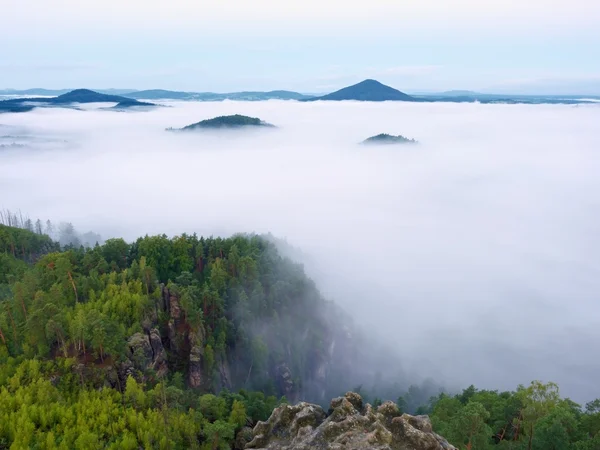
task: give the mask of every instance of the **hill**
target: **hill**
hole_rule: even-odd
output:
[[[17,102],[14,102],[10,100],[6,100],[4,101],[0,101],[0,113],[12,113],[27,112],[32,110],[35,106],[25,104],[21,101]]]
[[[124,109],[134,107],[153,107],[158,105],[152,103],[146,102],[142,102],[132,99],[124,99],[114,106],[111,108],[118,109]]]
[[[76,103],[113,102],[118,103],[124,101],[130,101],[130,99],[116,95],[104,94],[87,89],[77,89],[53,98],[47,99],[47,103],[53,104]]]
[[[235,115],[221,116],[210,119],[208,119],[192,124],[186,126],[179,130],[184,131],[188,131],[200,129],[242,128],[251,127],[263,127],[274,128],[274,125],[265,122],[260,119],[237,114]]]
[[[0,442],[17,442],[12,448],[33,448],[38,437],[45,446],[51,429],[67,448],[100,448],[96,445],[75,444],[84,428],[100,434],[95,439],[117,442],[128,437],[120,425],[100,431],[107,424],[98,415],[124,417],[133,412],[141,446],[148,448],[169,448],[158,444],[166,434],[177,443],[170,448],[189,448],[184,442],[212,441],[214,431],[225,442],[233,442],[234,431],[267,418],[282,396],[295,403],[300,397],[318,399],[330,383],[339,383],[339,377],[350,368],[342,360],[338,369],[330,366],[347,348],[349,328],[345,316],[324,300],[301,266],[280,256],[274,244],[256,235],[238,235],[225,239],[183,235],[170,239],[165,236],[147,236],[130,243],[114,238],[97,247],[62,247],[43,234],[0,224]],[[52,412],[36,438],[29,437],[28,445],[18,445],[36,425],[9,432],[7,426],[32,405]],[[41,222],[23,221],[23,227],[42,230]],[[85,410],[75,425],[69,418],[75,410]],[[169,424],[155,428],[163,414],[169,414]],[[139,448],[124,445],[117,448]]]
[[[24,112],[29,111],[36,106],[62,106],[74,103],[112,103],[123,104],[122,107],[141,106],[155,106],[155,104],[139,102],[136,100],[116,95],[105,94],[86,89],[77,89],[55,97],[28,98],[24,99],[22,98],[6,100],[0,102],[0,112]]]
[[[395,144],[414,144],[418,142],[413,139],[409,139],[401,135],[396,136],[383,133],[378,135],[370,137],[363,141],[362,144],[378,145]]]
[[[368,101],[417,101],[416,99],[400,91],[385,85],[375,80],[367,79],[357,84],[347,87],[326,95],[309,99],[308,101],[322,100],[327,101],[341,101],[345,100]]]

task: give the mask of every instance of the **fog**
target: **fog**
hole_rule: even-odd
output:
[[[600,337],[600,240],[598,229],[600,214],[600,106],[442,104],[325,102],[305,103],[272,101],[243,103],[226,101],[218,103],[172,103],[149,112],[118,112],[102,110],[38,109],[28,113],[0,115],[1,142],[24,142],[27,147],[0,149],[0,207],[26,212],[33,218],[72,221],[79,230],[132,239],[144,234],[192,232],[225,235],[237,232],[272,233],[305,252],[304,266],[326,297],[335,300],[372,334],[390,345],[395,352],[388,357],[419,377],[430,377],[450,387],[512,388],[535,379],[558,382],[564,395],[583,401],[599,397],[597,348]],[[257,117],[280,127],[276,130],[222,133],[168,133],[165,128],[178,127],[219,115],[239,113]],[[383,132],[418,139],[418,146],[359,146],[358,141]]]

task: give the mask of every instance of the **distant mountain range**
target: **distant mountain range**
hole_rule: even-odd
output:
[[[446,91],[434,94],[431,95],[434,95],[447,97],[451,97],[472,96],[484,95],[486,94],[481,94],[477,92],[468,90],[449,90],[451,91]]]
[[[416,101],[425,102],[442,102],[465,103],[500,104],[568,104],[573,105],[577,104],[594,103],[594,99],[600,99],[600,97],[588,96],[583,97],[581,96],[555,96],[549,95],[545,96],[537,95],[514,95],[488,94],[469,91],[447,91],[447,92],[413,95]]]
[[[117,95],[105,94],[86,89],[78,89],[53,97],[19,98],[0,101],[0,112],[26,112],[38,106],[52,107],[53,106],[64,106],[75,103],[117,103],[116,108],[121,109],[142,106],[157,106],[151,103],[147,103]]]
[[[346,100],[365,101],[417,101],[414,97],[372,79],[368,79],[361,82],[326,95],[305,100],[307,101],[342,101]]]
[[[71,90],[50,90],[38,88],[23,90],[8,90],[0,91],[0,95],[31,97],[35,98],[14,98],[0,102],[0,112],[23,112],[31,110],[36,106],[64,105],[70,103],[105,102],[115,102],[120,104],[116,109],[137,106],[152,106],[152,103],[131,103],[140,100],[217,101],[229,100],[240,101],[288,100],[305,101],[342,101],[346,100],[379,102],[384,101],[430,102],[526,104],[576,104],[597,102],[600,98],[596,96],[583,96],[545,95],[508,95],[488,94],[465,90],[454,90],[436,93],[408,94],[372,79],[368,79],[325,95],[309,95],[285,90],[265,91],[247,91],[227,93],[172,91],[159,89],[147,90],[108,89],[97,91],[83,89]]]
[[[156,100],[160,99],[169,100],[210,101],[234,100],[241,101],[261,101],[274,99],[283,100],[301,100],[309,97],[303,94],[296,92],[280,90],[264,92],[258,91],[248,91],[228,93],[194,92],[173,91],[156,89],[152,90],[137,91],[123,94],[126,97],[137,99],[151,99]]]

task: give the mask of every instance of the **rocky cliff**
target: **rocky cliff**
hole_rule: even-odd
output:
[[[252,433],[252,440],[246,444],[246,449],[276,450],[302,450],[306,449],[319,450],[360,450],[364,449],[383,450],[457,450],[442,437],[434,433],[428,416],[411,416],[407,414],[401,414],[397,406],[392,402],[387,402],[375,409],[369,404],[364,404],[360,395],[349,391],[345,396],[333,399],[327,413],[318,405],[302,402],[295,405],[283,405],[275,409],[268,420],[257,424]]]

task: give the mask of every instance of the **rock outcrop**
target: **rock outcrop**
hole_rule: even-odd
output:
[[[168,372],[167,361],[167,355],[162,343],[159,331],[155,327],[147,332],[147,334],[141,333],[136,333],[130,337],[128,341],[129,357],[135,368],[143,372],[152,368],[156,372],[158,376],[163,376]]]
[[[205,337],[204,330],[201,326],[193,329],[187,321],[185,313],[181,305],[179,295],[174,291],[162,286],[161,288],[162,306],[163,310],[167,312],[169,318],[166,332],[168,347],[172,352],[181,358],[188,358],[188,372],[187,376],[189,386],[193,388],[200,388],[206,380],[203,371],[203,365]]]
[[[202,345],[202,340],[200,335],[192,332],[190,335],[190,346],[188,376],[188,381],[191,388],[199,388],[203,381],[202,361],[204,354],[204,348]]]
[[[278,385],[279,390],[290,401],[294,401],[294,383],[292,379],[291,371],[287,364],[283,363],[279,365],[275,368],[276,376],[276,381]]]
[[[320,406],[303,402],[293,405],[283,405],[275,409],[267,422],[258,422],[253,431],[253,439],[245,447],[249,449],[280,450],[361,450],[365,449],[380,450],[457,450],[442,437],[434,433],[428,416],[411,416],[407,414],[401,414],[397,406],[392,402],[387,402],[375,409],[369,404],[364,404],[360,395],[349,391],[345,396],[333,399],[327,414]]]

